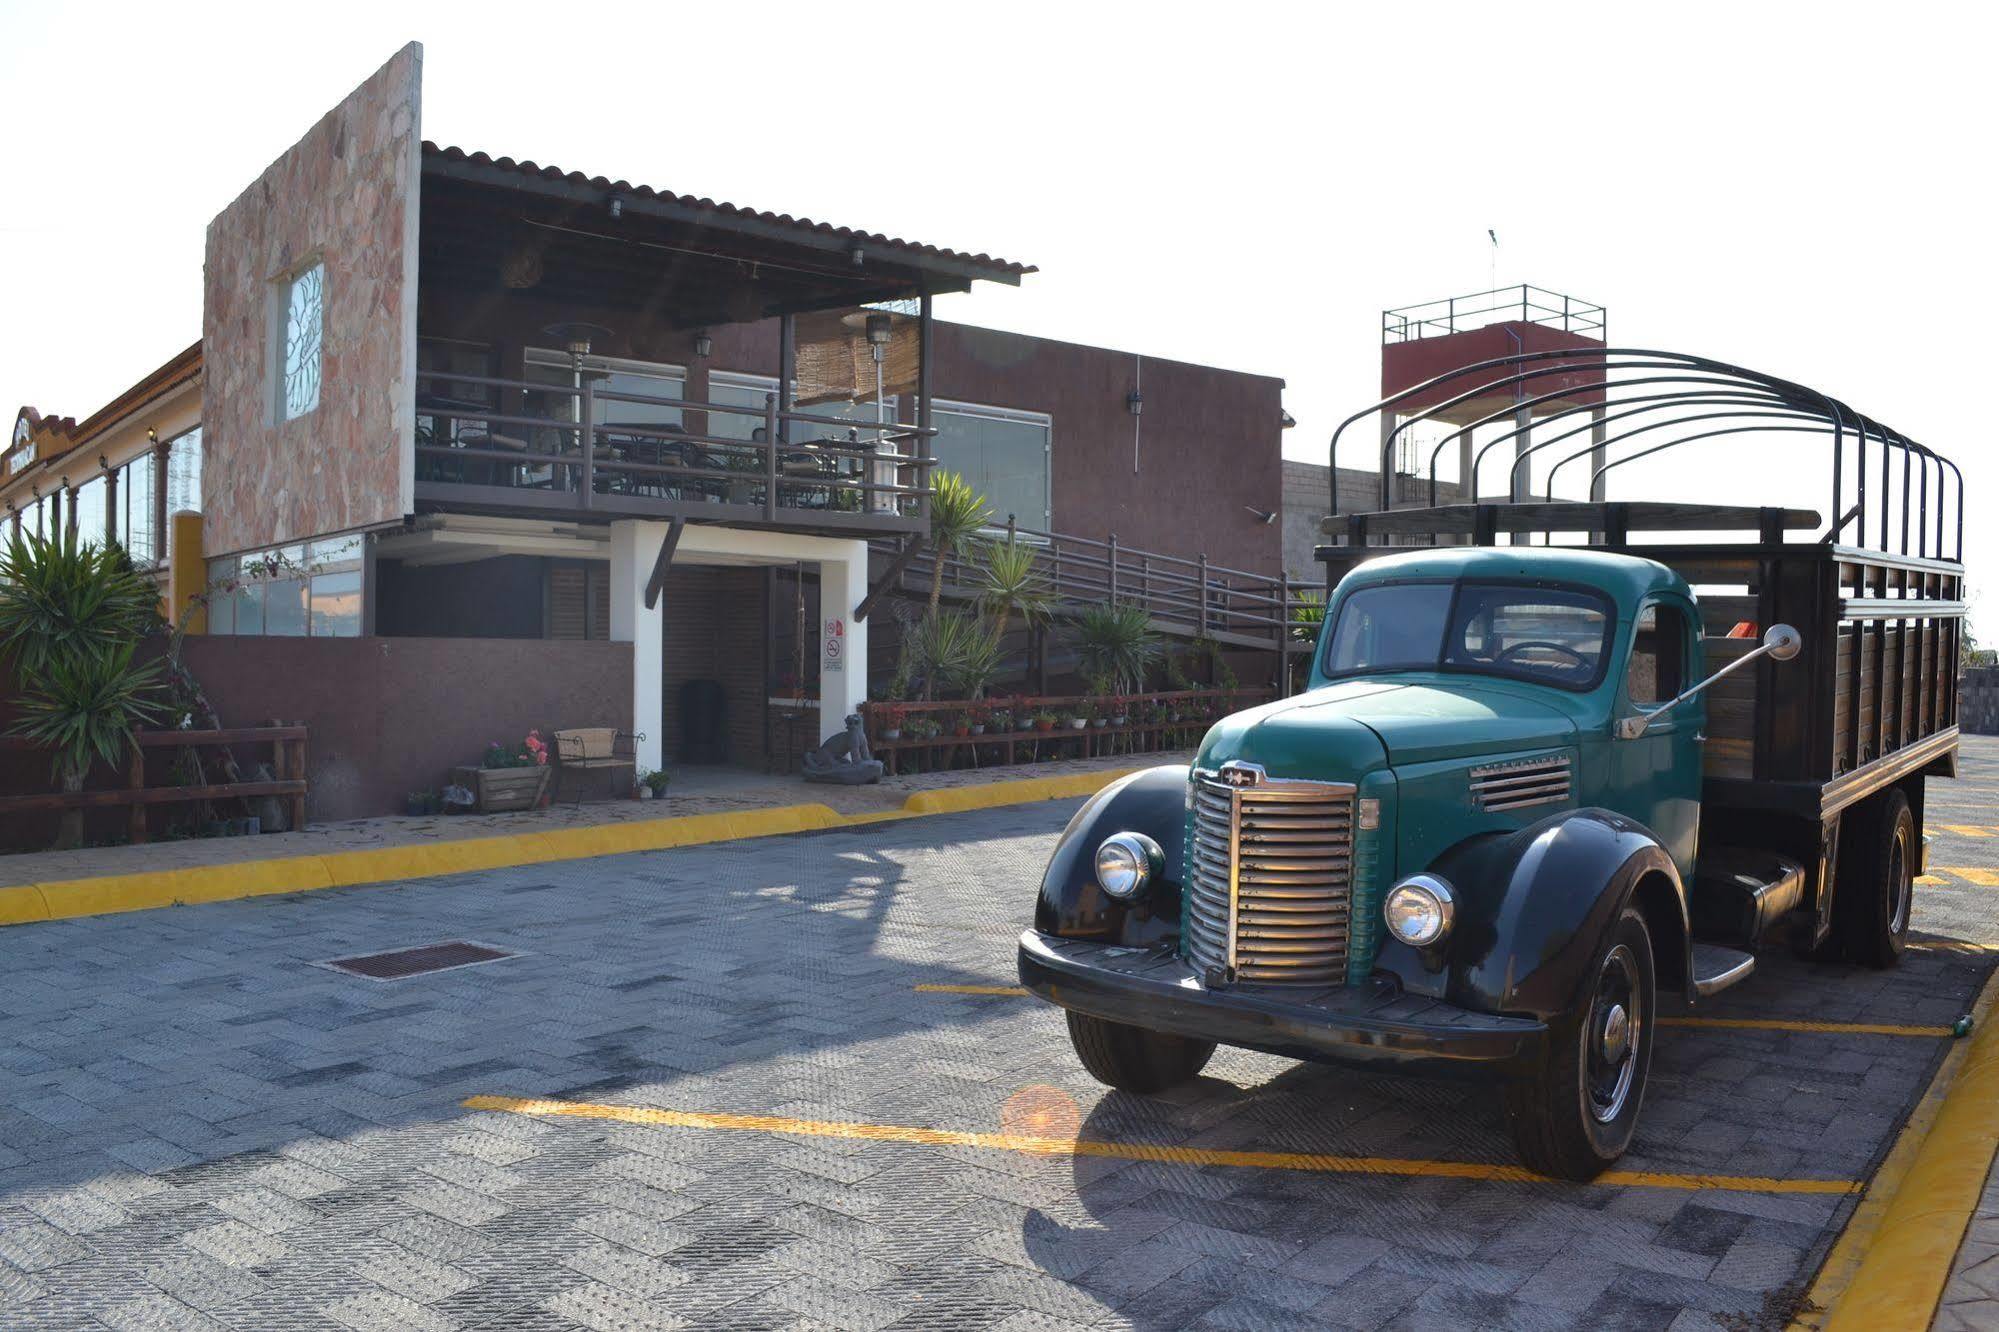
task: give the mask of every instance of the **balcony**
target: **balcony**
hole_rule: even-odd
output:
[[[428,370],[419,374],[415,445],[416,500],[423,507],[532,516],[679,518],[732,525],[848,535],[919,532],[927,527],[928,428],[889,421],[870,421],[781,406],[774,392],[760,406],[615,390],[579,369],[567,384]]]

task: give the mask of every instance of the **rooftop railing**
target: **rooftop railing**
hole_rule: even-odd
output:
[[[1541,288],[1524,284],[1419,304],[1383,312],[1383,344],[1393,344],[1463,332],[1503,322],[1530,323],[1600,340],[1604,339],[1606,327],[1605,307]]]

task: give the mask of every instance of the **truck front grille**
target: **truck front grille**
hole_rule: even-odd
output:
[[[1182,917],[1185,954],[1203,974],[1254,983],[1337,985],[1346,981],[1350,943],[1354,785],[1270,779],[1246,765],[1229,765],[1237,786],[1206,770],[1195,773],[1187,893]]]

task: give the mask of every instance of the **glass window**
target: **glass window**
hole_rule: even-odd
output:
[[[318,573],[341,567],[358,565],[362,558],[365,538],[359,534],[351,534],[346,536],[323,539],[310,543],[309,566]]]
[[[106,544],[108,529],[105,480],[101,475],[93,477],[76,488],[74,499],[76,507],[74,526],[79,543],[102,545]]]
[[[291,279],[285,289],[283,357],[281,366],[280,419],[291,420],[311,412],[318,404],[320,395],[325,267],[316,263]]]
[[[1490,584],[1437,584],[1384,585],[1360,589],[1344,599],[1327,650],[1326,671],[1334,675],[1403,669],[1453,670],[1513,677],[1575,689],[1589,688],[1600,678],[1613,620],[1608,600],[1591,591]]]
[[[1638,704],[1657,704],[1673,699],[1684,689],[1684,658],[1687,635],[1685,617],[1675,608],[1654,603],[1644,608],[1635,627],[1626,680],[1629,701]]]
[[[132,460],[122,469],[118,491],[121,513],[120,538],[132,561],[141,567],[155,562],[158,557],[154,532],[155,504],[155,455],[150,451]]]
[[[305,636],[308,628],[307,581],[303,578],[273,578],[262,583],[264,603],[264,633],[268,636]]]
[[[1047,530],[1050,523],[1050,470],[1051,420],[1048,416],[953,404],[939,407],[932,416],[938,433],[932,442],[934,469],[957,473],[986,498],[998,525],[1012,514],[1022,526]]]
[[[200,512],[202,508],[202,435],[200,427],[195,427],[170,441],[167,466],[167,511],[169,515],[183,510]]]
[[[315,574],[310,583],[311,610],[311,635],[318,637],[359,637],[361,620],[362,574],[358,571]]]
[[[1433,669],[1436,664],[1454,589],[1450,583],[1376,586],[1355,591],[1341,603],[1335,630],[1329,642],[1326,671],[1333,675],[1400,669]]]
[[[263,634],[265,619],[264,582],[244,580],[227,599],[232,627],[230,631],[237,635],[254,636]]]

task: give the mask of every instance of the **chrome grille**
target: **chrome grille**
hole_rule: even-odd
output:
[[[1188,880],[1183,926],[1186,955],[1202,973],[1247,982],[1327,985],[1345,983],[1350,940],[1353,785],[1268,779],[1250,768],[1255,784],[1236,787],[1205,771],[1195,774]]]
[[[1568,756],[1559,754],[1524,760],[1473,767],[1470,771],[1470,791],[1475,804],[1487,811],[1505,811],[1568,801],[1571,793],[1571,764]]]

